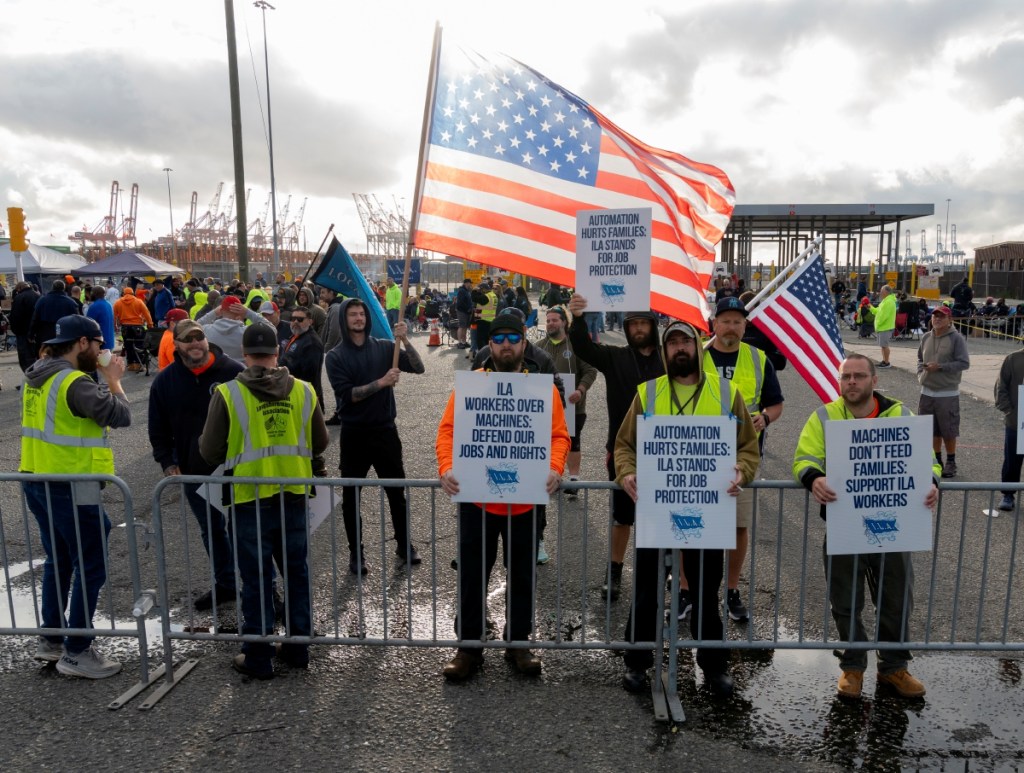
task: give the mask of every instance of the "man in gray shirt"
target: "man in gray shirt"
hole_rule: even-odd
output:
[[[931,415],[933,419],[933,449],[938,460],[942,464],[942,448],[944,444],[947,456],[942,468],[942,478],[951,478],[957,475],[956,450],[960,419],[959,387],[963,371],[971,367],[965,339],[952,325],[952,311],[948,306],[940,305],[932,315],[932,330],[923,337],[918,350],[917,374],[921,389],[918,415]]]

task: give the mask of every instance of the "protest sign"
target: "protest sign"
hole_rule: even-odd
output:
[[[453,444],[453,472],[461,491],[451,499],[456,502],[524,504],[546,504],[549,500],[546,485],[550,469],[553,378],[551,374],[532,374],[466,371],[457,371],[455,375],[455,398]]]
[[[827,480],[838,496],[837,501],[826,506],[827,522],[827,553],[831,555],[932,550],[932,512],[923,502],[932,484],[932,417],[907,416],[903,417],[825,422]]]
[[[568,397],[576,390],[576,383],[575,374],[571,373],[560,373],[559,375],[563,383],[564,393],[566,397],[564,414],[567,428],[570,437],[575,437],[576,433],[576,415],[575,404],[568,401]],[[568,349],[566,353],[571,355]]]
[[[630,209],[585,210],[577,212],[576,235],[576,292],[587,298],[587,311],[619,311],[650,308],[651,252],[651,235],[652,213],[650,208]]]
[[[637,471],[636,544],[638,548],[735,549],[736,527],[736,498],[726,492],[735,476],[736,438],[735,424],[726,416],[662,416],[656,415],[637,418]]]

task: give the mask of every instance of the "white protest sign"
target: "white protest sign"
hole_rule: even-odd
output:
[[[582,210],[577,212],[575,291],[587,299],[587,311],[621,311],[650,308],[651,246],[652,210],[648,208],[633,209]]]
[[[564,408],[565,421],[570,438],[576,436],[576,415],[575,404],[569,402],[568,398],[576,390],[575,381],[575,374],[571,373],[560,373],[559,376],[563,383],[563,387],[566,400]],[[568,348],[565,352],[569,353]]]
[[[309,533],[314,533],[330,513],[333,506],[340,502],[340,496],[336,491],[332,497],[332,491],[330,486],[313,486],[315,494],[309,497],[308,502]],[[209,501],[210,505],[226,516],[230,506],[223,504],[222,484],[218,483],[201,484],[197,492],[200,497]],[[224,465],[220,466],[212,472],[210,476],[220,476],[224,474]]]
[[[715,549],[734,549],[736,536],[736,498],[726,492],[735,476],[736,428],[732,420],[722,416],[654,416],[637,418],[637,467],[636,546],[644,548]]]
[[[1019,410],[1017,421],[1017,437],[1016,454],[1024,454],[1024,411]],[[1018,387],[1018,406],[1024,406],[1024,383]]]
[[[546,485],[550,469],[553,375],[467,371],[460,371],[455,373],[455,397],[453,447],[453,472],[461,491],[451,499],[455,502],[526,504],[548,504]]]
[[[826,506],[827,553],[831,555],[932,550],[932,512],[923,504],[932,484],[932,419],[929,415],[890,418],[825,421],[827,480],[838,496],[837,501]]]

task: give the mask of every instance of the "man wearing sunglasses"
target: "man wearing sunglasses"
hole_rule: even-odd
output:
[[[289,372],[295,377],[312,384],[320,406],[324,411],[324,401],[322,385],[322,371],[324,356],[324,348],[322,340],[312,328],[312,319],[308,310],[304,308],[296,308],[292,313],[290,322],[291,336],[284,344],[283,349],[282,365],[288,368]]]
[[[154,458],[166,475],[210,475],[216,466],[206,462],[199,453],[198,445],[207,417],[211,396],[217,385],[231,381],[244,369],[241,363],[225,355],[221,349],[207,339],[203,327],[193,320],[186,319],[177,322],[173,332],[175,349],[172,363],[157,373],[150,390],[148,431]],[[236,586],[232,548],[223,514],[200,495],[201,484],[184,485],[184,496],[197,520],[204,547],[214,563],[210,589],[194,600],[196,610],[210,610],[215,604],[234,603]]]
[[[479,642],[484,634],[487,581],[496,559],[499,535],[502,540],[507,575],[509,600],[505,633],[508,641],[525,641],[531,636],[533,622],[536,556],[538,547],[540,513],[533,519],[534,506],[493,503],[460,503],[458,507],[459,526],[458,531],[459,608],[455,626],[456,633],[462,642]],[[526,345],[525,326],[519,316],[502,312],[491,323],[489,338],[490,355],[482,369],[506,373],[537,373],[537,364],[525,358]],[[556,388],[552,385],[551,442],[549,450],[550,467],[546,491],[551,495],[558,489],[570,445],[561,399]],[[442,489],[450,495],[459,493],[459,484],[452,471],[455,396],[452,392],[438,428],[435,447]],[[483,656],[480,648],[460,647],[443,672],[447,679],[457,682],[469,678],[482,664]],[[508,648],[505,655],[523,675],[539,675],[542,667],[540,659],[527,648]]]

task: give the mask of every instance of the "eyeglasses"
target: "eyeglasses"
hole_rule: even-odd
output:
[[[499,333],[491,336],[490,340],[495,343],[502,344],[507,341],[512,344],[519,344],[523,339],[523,335],[519,333]]]
[[[188,334],[185,338],[179,339],[178,338],[179,342],[190,343],[204,340],[206,337],[204,333],[199,331]]]

